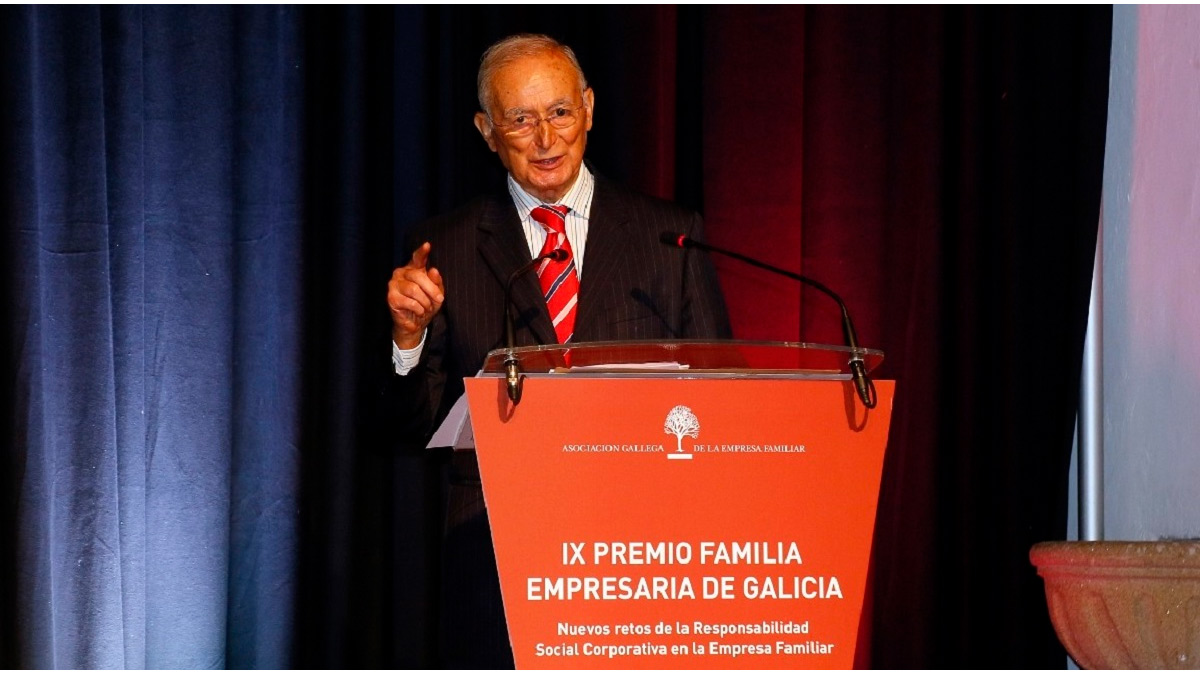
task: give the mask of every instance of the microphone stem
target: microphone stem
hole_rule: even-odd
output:
[[[550,253],[539,256],[514,271],[509,277],[505,287],[504,309],[505,313],[505,333],[506,357],[504,364],[508,396],[515,406],[519,403],[522,393],[522,381],[519,362],[515,353],[515,333],[511,297],[513,284],[522,276],[530,271],[544,260],[549,259],[555,260],[560,262],[566,258],[566,252],[562,249],[556,249]]]
[[[536,262],[536,260],[522,267],[511,275],[506,285],[504,306],[505,316],[505,343],[507,352],[504,364],[507,394],[514,406],[520,402],[522,391],[519,362],[515,355],[514,319],[512,313],[511,295],[513,283]]]
[[[865,365],[857,341],[857,337],[847,307],[838,294],[820,282],[804,276],[738,253],[699,242],[681,235],[678,239],[664,234],[662,242],[683,247],[693,247],[713,252],[733,258],[755,267],[761,268],[811,286],[824,293],[835,301],[841,311],[844,339],[851,353],[849,365],[853,382],[860,399],[866,408],[871,409],[876,407],[877,401],[874,395],[874,388],[866,374]]]
[[[507,393],[514,405],[518,404],[521,398],[522,390],[520,375],[519,362],[515,355],[514,324],[512,315],[510,297],[511,285],[506,289],[505,312],[507,354],[504,364]]]

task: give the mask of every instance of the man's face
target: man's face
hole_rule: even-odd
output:
[[[583,159],[587,136],[592,124],[593,94],[590,88],[580,93],[578,76],[566,58],[554,53],[546,53],[513,61],[497,71],[491,83],[491,117],[481,112],[476,114],[475,123],[491,150],[497,153],[503,165],[525,191],[547,203],[554,203],[563,197],[578,175]],[[572,126],[560,129],[545,121],[536,122],[533,133],[521,136],[507,133],[507,123],[525,116],[536,120],[550,117],[555,110],[564,107],[573,109],[576,121]]]

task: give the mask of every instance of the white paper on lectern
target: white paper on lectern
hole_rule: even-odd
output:
[[[426,448],[433,448],[450,447],[456,450],[475,450],[473,430],[470,420],[468,402],[465,393],[455,402],[444,421],[435,432]]]
[[[651,362],[647,363],[620,363],[598,364],[583,366],[572,366],[567,370],[572,372],[579,371],[585,372],[590,371],[635,371],[639,370],[654,371],[661,371],[684,370],[688,369],[689,365],[676,362]]]

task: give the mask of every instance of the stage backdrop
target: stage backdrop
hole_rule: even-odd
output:
[[[413,440],[390,434],[377,391],[389,356],[384,289],[407,227],[496,184],[502,173],[470,123],[479,53],[496,38],[518,31],[548,32],[576,47],[598,101],[588,154],[597,171],[704,212],[712,241],[817,278],[842,293],[857,321],[861,343],[887,351],[880,376],[898,381],[874,550],[874,588],[859,664],[883,668],[1063,666],[1027,549],[1036,541],[1065,538],[1065,496],[1083,329],[1099,213],[1111,8],[811,7],[35,7],[0,8],[0,388],[5,396],[0,471],[0,666],[33,668],[414,667],[434,665],[443,458],[410,451]],[[828,300],[723,260],[718,266],[738,337],[838,342],[836,316]]]

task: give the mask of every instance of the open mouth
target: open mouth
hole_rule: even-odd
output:
[[[558,156],[540,160],[531,160],[529,163],[541,169],[550,169],[555,168],[562,162],[562,156]]]

